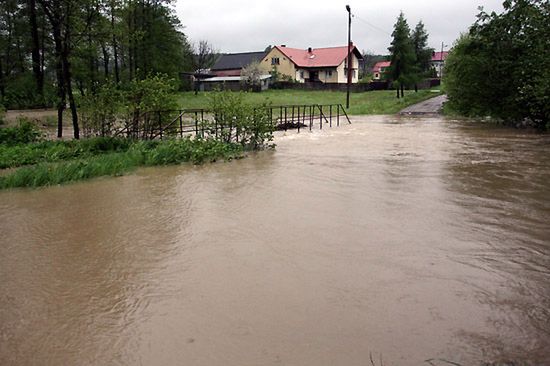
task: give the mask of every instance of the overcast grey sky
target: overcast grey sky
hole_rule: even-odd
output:
[[[483,6],[486,11],[502,12],[502,0],[387,0],[365,1],[343,0],[322,1],[308,0],[281,0],[274,2],[243,0],[204,0],[200,1],[178,0],[176,6],[177,14],[185,27],[184,31],[192,42],[206,40],[221,52],[235,52],[260,51],[269,45],[284,45],[297,48],[341,46],[347,43],[347,12],[344,5],[349,4],[355,16],[352,20],[352,39],[359,49],[376,53],[386,54],[391,38],[391,34],[399,12],[403,11],[412,29],[419,20],[423,21],[429,34],[430,47],[440,50],[442,41],[450,47],[456,38],[474,22],[479,6]]]

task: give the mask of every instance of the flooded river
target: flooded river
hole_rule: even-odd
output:
[[[277,151],[254,154],[243,160],[194,167],[186,166],[143,169],[132,175],[35,190],[0,191],[0,365],[387,365],[480,365],[484,362],[520,361],[530,365],[550,365],[550,137],[517,130],[433,118],[367,117],[354,119],[354,124],[314,132],[288,133],[277,138]]]

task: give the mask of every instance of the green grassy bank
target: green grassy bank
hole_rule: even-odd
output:
[[[0,147],[0,164],[4,167],[16,168],[0,176],[0,189],[20,187],[38,187],[65,183],[102,176],[120,176],[142,166],[170,165],[189,162],[195,164],[215,161],[219,159],[229,159],[241,157],[243,153],[243,149],[241,145],[212,140],[190,139],[155,141],[134,141],[122,139],[104,138],[96,138],[78,141],[49,141]]]
[[[353,115],[394,114],[406,107],[438,95],[440,93],[430,90],[421,90],[416,93],[413,91],[406,91],[404,98],[397,99],[394,91],[388,90],[386,91],[375,91],[356,93],[350,93],[350,108],[347,113]],[[246,102],[254,104],[262,104],[267,98],[272,105],[341,104],[345,107],[346,99],[346,93],[335,91],[313,91],[291,90],[270,90],[259,93],[244,93]],[[178,93],[178,105],[182,108],[204,108],[209,105],[209,97],[212,92],[201,92],[196,95],[192,92]]]

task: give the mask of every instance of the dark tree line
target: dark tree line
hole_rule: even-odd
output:
[[[77,97],[96,92],[99,86],[108,81],[123,87],[133,80],[140,80],[154,73],[161,73],[178,80],[181,72],[193,70],[194,59],[192,49],[173,10],[173,0],[1,0],[0,5],[0,103],[9,108],[58,107],[58,137],[62,134],[63,114],[68,102],[70,108],[75,138],[79,137]]]

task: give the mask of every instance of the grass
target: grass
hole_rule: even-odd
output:
[[[171,165],[189,162],[196,164],[224,159],[238,158],[242,156],[242,145],[227,143],[211,140],[192,139],[135,142],[124,140],[106,146],[104,139],[90,139],[79,141],[71,141],[74,145],[68,154],[63,156],[59,155],[53,163],[46,151],[53,149],[51,145],[42,143],[32,144],[26,144],[34,151],[42,151],[42,159],[36,159],[34,165],[21,167],[5,175],[0,177],[0,189],[23,187],[36,187],[61,184],[102,176],[120,176],[141,166]],[[102,146],[103,150],[94,149],[89,146]],[[125,145],[121,147],[122,141],[126,141]]]
[[[395,95],[395,91],[387,90],[389,91],[376,91],[356,93],[350,93],[350,108],[347,114],[356,115],[394,114],[406,107],[438,95],[440,94],[431,90],[420,90],[417,94],[413,91],[406,91],[404,98],[397,99]],[[346,92],[330,91],[312,91],[290,90],[269,90],[259,93],[245,93],[245,101],[255,104],[260,104],[267,99],[274,105],[313,104],[341,104],[345,106],[346,98]],[[183,92],[178,95],[178,104],[183,108],[206,108],[209,104],[209,94],[212,92],[201,92],[196,95],[192,92]]]
[[[11,146],[0,143],[0,169],[13,168],[25,165],[30,165],[47,162],[55,162],[77,158],[84,158],[93,156],[104,153],[121,152],[127,151],[131,145],[131,141],[126,139],[104,138],[99,137],[90,139],[58,141],[43,141],[34,143],[22,144],[18,144]]]

